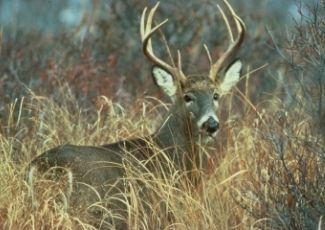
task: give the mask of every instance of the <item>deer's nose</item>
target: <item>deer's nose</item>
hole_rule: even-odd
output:
[[[218,121],[217,121],[213,118],[211,117],[210,116],[206,122],[204,122],[203,127],[207,132],[211,134],[215,132],[219,129],[219,125]]]

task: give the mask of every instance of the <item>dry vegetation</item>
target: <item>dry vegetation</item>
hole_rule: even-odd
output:
[[[167,169],[163,178],[151,172],[139,174],[136,168],[128,168],[128,182],[129,192],[122,195],[128,207],[128,221],[130,229],[325,229],[325,122],[325,46],[325,2],[319,2],[318,6],[310,6],[308,15],[303,15],[303,20],[287,30],[286,37],[261,31],[247,37],[243,54],[251,59],[244,78],[232,95],[228,95],[222,102],[222,114],[223,126],[216,144],[206,149],[214,159],[215,167],[201,173],[202,183],[198,188],[190,187],[184,175],[172,168]],[[109,216],[118,214],[106,209],[99,200],[91,206],[67,212],[64,200],[66,186],[53,181],[41,181],[35,185],[34,191],[38,199],[37,207],[33,207],[30,195],[31,191],[25,179],[28,162],[35,156],[52,147],[66,143],[82,145],[98,145],[129,137],[144,136],[151,132],[169,106],[155,98],[142,95],[135,97],[136,92],[130,89],[138,80],[127,81],[128,89],[120,85],[118,78],[111,78],[113,74],[122,75],[115,59],[120,54],[112,50],[109,61],[96,53],[91,53],[91,39],[79,48],[65,36],[59,35],[60,44],[55,43],[55,39],[39,38],[43,43],[31,43],[18,42],[15,48],[13,40],[3,41],[1,53],[1,81],[0,140],[0,229],[96,229],[86,216],[88,210],[99,210]],[[133,63],[124,74],[132,73],[128,79],[134,78],[141,73],[143,79],[149,79],[148,68],[140,69],[142,59],[134,64],[128,56],[124,63]],[[93,50],[111,49],[104,38]],[[113,29],[106,28],[104,22],[98,22],[104,36]],[[256,72],[249,71],[269,62],[268,67]],[[139,199],[145,186],[147,198],[144,202]],[[199,57],[190,57],[188,62],[206,60]],[[187,45],[197,43],[199,39],[194,36]],[[51,59],[45,53],[55,47]],[[247,52],[254,41],[256,45],[252,52]],[[66,47],[70,47],[63,55],[58,52]],[[33,84],[32,75],[40,77]],[[30,53],[33,49],[39,50],[38,54]],[[257,52],[260,47],[265,51]],[[120,95],[115,94],[119,88]],[[94,94],[95,89],[100,93]]]

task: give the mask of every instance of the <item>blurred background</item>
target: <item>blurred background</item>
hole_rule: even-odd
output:
[[[19,30],[32,31],[30,30],[42,31],[42,33],[55,33],[62,32],[62,29],[74,29],[80,26],[88,16],[96,20],[108,20],[113,17],[117,16],[116,13],[122,13],[123,9],[134,5],[136,8],[130,8],[127,15],[127,20],[132,21],[136,15],[137,9],[136,5],[142,6],[145,5],[153,5],[157,1],[131,1],[123,2],[108,0],[49,0],[45,1],[39,0],[33,0],[29,1],[23,0],[0,0],[0,23],[13,34]],[[299,9],[302,3],[294,0],[280,1],[282,0],[267,0],[259,1],[253,0],[241,1],[237,0],[232,2],[236,5],[240,5],[240,9],[245,12],[263,11],[264,20],[271,22],[276,20],[278,23],[291,24],[293,18],[297,19],[300,17],[299,10],[306,10],[303,8]],[[168,11],[173,10],[180,10],[179,7],[188,8],[192,6],[197,6],[196,10],[200,10],[200,8],[204,8],[206,4],[215,4],[219,1],[203,1],[196,3],[193,1],[181,1],[175,4],[171,1],[163,1],[162,5],[170,7]],[[315,0],[305,0],[304,3],[309,2],[315,2]],[[119,7],[119,12],[115,10]]]

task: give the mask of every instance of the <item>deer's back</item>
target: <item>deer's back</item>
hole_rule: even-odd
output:
[[[102,188],[106,185],[111,185],[115,183],[115,181],[124,176],[125,172],[124,165],[125,162],[134,162],[143,160],[147,158],[148,149],[146,141],[139,139],[133,139],[131,140],[127,140],[100,146],[80,146],[67,144],[53,148],[43,153],[37,157],[31,162],[30,167],[36,167],[38,171],[45,172],[52,168],[54,168],[71,171],[74,181],[85,183],[95,187],[96,188]]]
[[[53,148],[41,154],[32,161],[29,166],[29,172],[33,172],[36,168],[38,175],[54,177],[53,179],[61,180],[63,175],[71,175],[72,179],[72,189],[69,193],[68,185],[65,193],[69,194],[69,208],[79,213],[79,207],[88,207],[97,202],[101,201],[101,205],[117,210],[126,210],[125,204],[119,201],[120,198],[123,202],[123,192],[125,185],[123,178],[125,174],[124,163],[128,152],[137,151],[141,149],[137,140],[123,141],[111,144],[100,146],[88,146],[64,145]],[[89,212],[85,212],[86,218],[90,223],[99,224],[103,217],[100,210],[92,210]],[[122,220],[121,223],[117,222],[115,224],[125,227],[125,224]],[[111,199],[113,195],[115,198]],[[100,198],[96,195],[99,194]]]

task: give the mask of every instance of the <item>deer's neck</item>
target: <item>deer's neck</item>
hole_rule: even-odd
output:
[[[159,128],[154,136],[155,140],[161,148],[170,153],[172,152],[173,154],[181,152],[185,152],[189,153],[194,151],[197,141],[198,137],[197,130],[196,126],[191,120],[190,114],[187,113],[184,107],[178,106],[173,107],[175,108],[171,108],[170,113],[166,117],[160,128]]]

